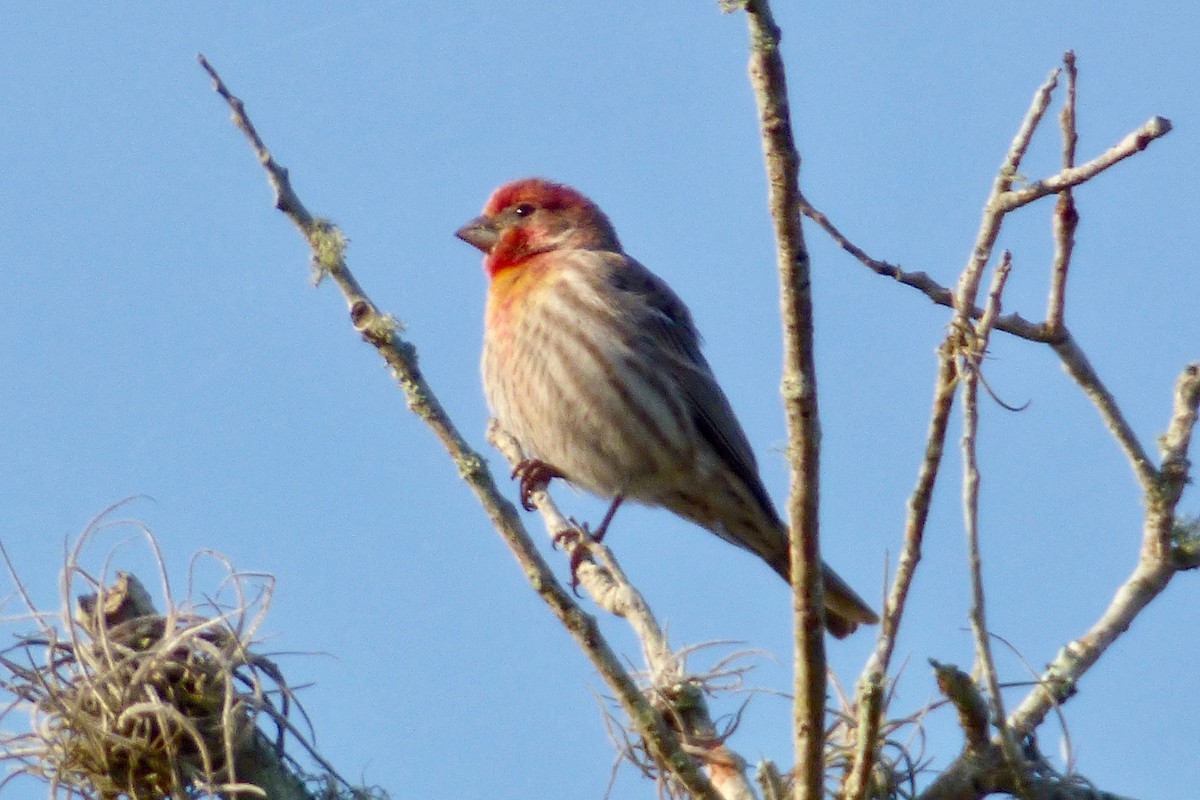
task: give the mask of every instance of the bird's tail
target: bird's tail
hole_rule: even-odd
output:
[[[826,627],[835,638],[842,639],[853,633],[859,625],[877,624],[880,618],[871,607],[827,564],[822,561],[823,591],[825,607]],[[790,584],[790,554],[785,551],[779,556],[769,559],[770,566],[786,581]]]
[[[790,550],[787,526],[776,514],[756,475],[742,476],[732,471],[725,471],[711,477],[711,481],[699,490],[673,493],[665,497],[654,497],[651,503],[665,506],[682,517],[693,521],[734,545],[756,554],[770,565],[790,585]],[[861,625],[879,623],[879,616],[843,579],[826,564],[822,563],[827,630],[836,638],[846,638]]]
[[[879,617],[869,605],[827,564],[822,563],[822,571],[824,583],[824,597],[826,617],[826,627],[835,638],[845,638],[855,631],[860,624],[875,624],[879,622]]]

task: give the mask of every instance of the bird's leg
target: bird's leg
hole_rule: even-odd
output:
[[[511,476],[519,479],[519,496],[522,507],[528,511],[532,511],[536,508],[531,499],[534,493],[544,490],[552,479],[565,477],[562,473],[548,463],[535,459],[523,459],[515,467]]]
[[[597,529],[594,533],[589,532],[591,539],[595,542],[600,542],[604,536],[616,512],[624,500],[624,495],[617,495],[610,506]]]

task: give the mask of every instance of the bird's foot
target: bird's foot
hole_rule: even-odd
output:
[[[591,555],[591,545],[596,541],[591,534],[586,523],[578,523],[574,518],[570,518],[571,527],[565,528],[558,531],[552,536],[552,543],[556,548],[560,546],[566,551],[569,557],[570,588],[575,595],[579,596],[578,588],[580,583],[578,571],[583,562],[592,560]]]
[[[516,464],[511,477],[519,479],[519,496],[522,507],[528,511],[533,511],[536,507],[532,501],[532,495],[545,489],[552,479],[564,477],[557,469],[545,462],[535,459],[525,459]]]
[[[570,585],[573,592],[578,596],[578,588],[579,584],[578,569],[584,561],[591,561],[591,549],[593,545],[598,545],[604,536],[617,510],[623,502],[624,497],[618,496],[614,500],[594,533],[587,523],[579,523],[574,518],[570,518],[571,527],[556,532],[551,539],[554,546],[562,545],[569,555],[569,566],[571,578]]]

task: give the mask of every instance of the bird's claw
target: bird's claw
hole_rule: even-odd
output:
[[[570,518],[571,527],[557,531],[552,538],[552,543],[555,547],[562,545],[569,555],[570,588],[575,595],[579,596],[578,588],[580,584],[578,570],[584,561],[591,561],[590,545],[595,542],[586,523],[579,523]]]
[[[519,479],[519,496],[522,507],[529,512],[537,508],[532,501],[532,495],[545,489],[551,480],[563,476],[558,470],[545,462],[535,459],[524,459],[515,466],[511,477]]]
[[[564,543],[564,547],[569,549],[569,560],[572,591],[578,595],[577,588],[579,584],[578,569],[584,560],[591,560],[591,546],[601,542],[616,512],[625,499],[619,494],[613,501],[594,533],[587,523],[579,523],[573,517],[569,521],[572,527],[558,532],[551,538],[554,544]]]

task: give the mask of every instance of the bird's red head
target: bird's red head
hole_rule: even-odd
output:
[[[621,246],[611,222],[593,202],[573,188],[538,178],[525,178],[505,184],[495,191],[484,206],[482,215],[460,228],[456,235],[485,253],[484,266],[490,277],[507,268],[519,266],[528,259],[541,253],[564,249],[585,249],[620,252]]]

